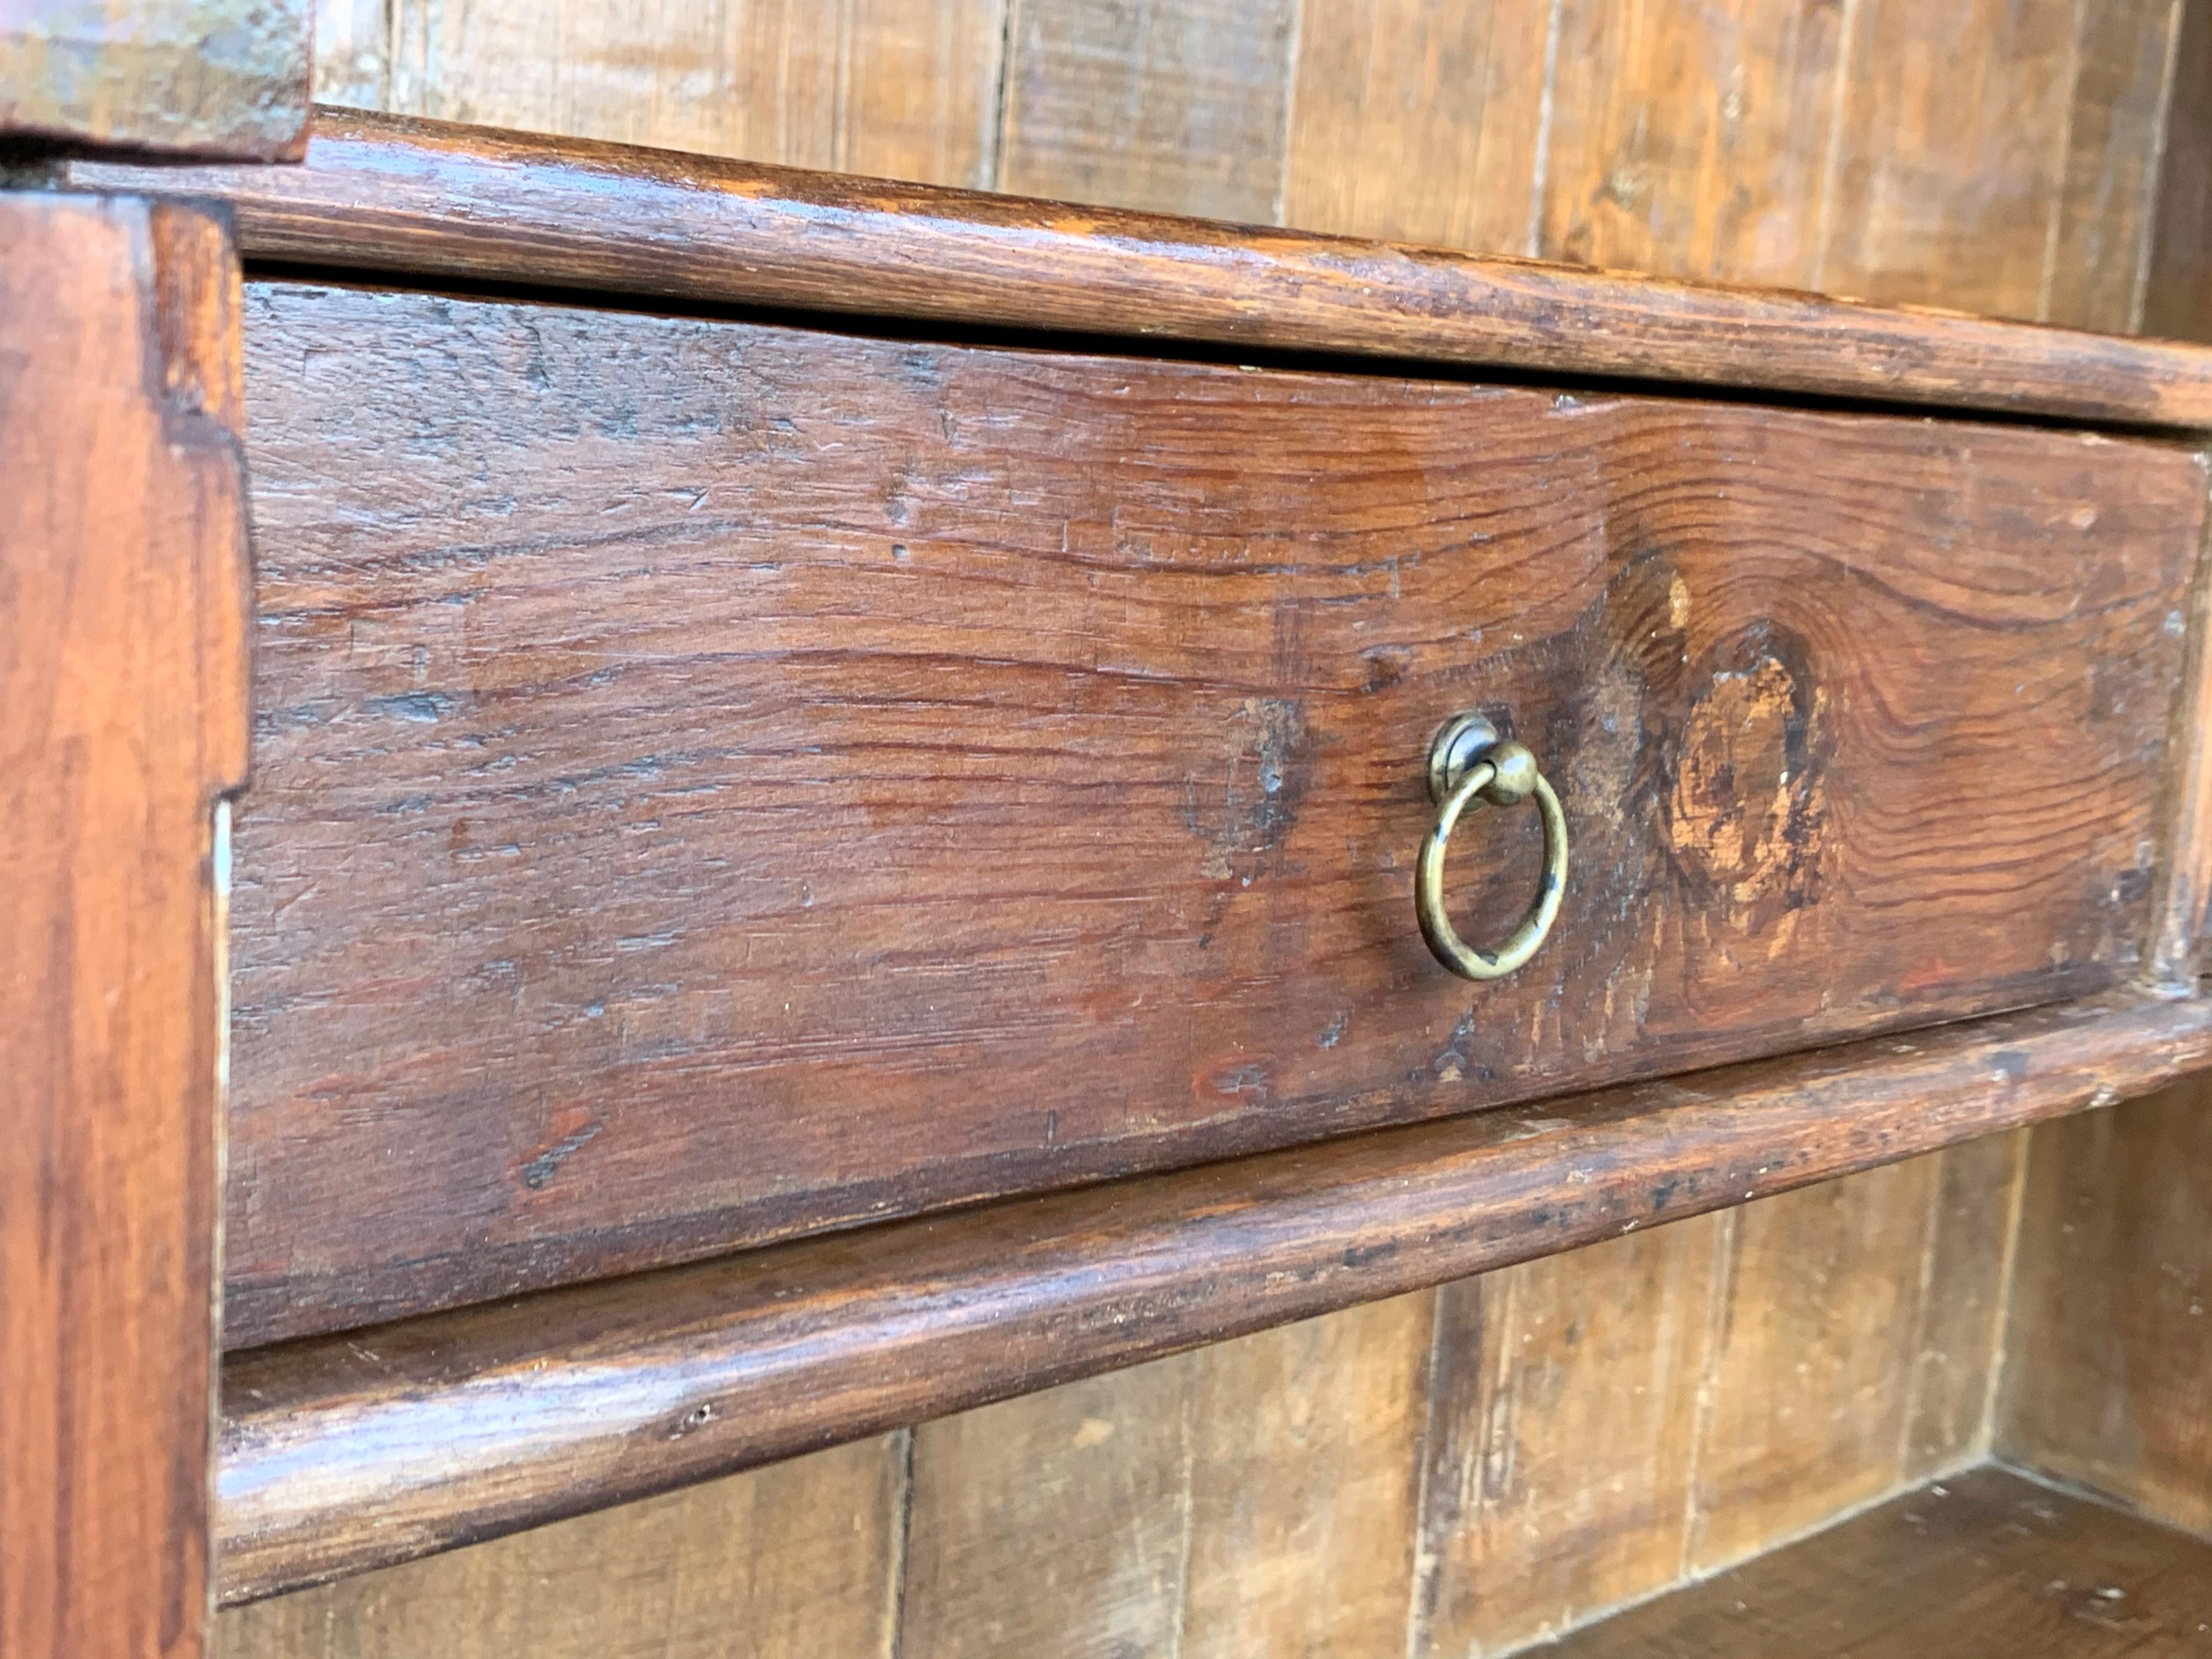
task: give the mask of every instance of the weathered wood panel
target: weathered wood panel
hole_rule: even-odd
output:
[[[0,138],[48,140],[252,161],[297,158],[306,143],[311,76],[312,0],[13,0],[0,14]]]
[[[1933,1655],[2009,1655],[2022,1659],[2179,1659],[2202,1652],[2212,1613],[2212,1549],[2200,1542],[1996,1469],[1981,1469],[1902,1495],[1875,1511],[1584,1631],[1543,1651],[1561,1659],[1920,1659]]]
[[[709,322],[274,285],[250,291],[249,368],[261,558],[257,781],[239,819],[230,1340],[246,1344],[973,1197],[1127,1172],[2105,987],[2139,959],[2184,586],[2205,503],[2197,461],[2158,446],[2041,431],[880,343]],[[1569,804],[1577,869],[1552,945],[1527,972],[1474,993],[1436,969],[1408,921],[1429,735],[1467,705],[1495,708],[1534,745]],[[1467,927],[1503,927],[1534,886],[1534,837],[1502,817],[1454,866]]]
[[[210,844],[216,794],[242,779],[246,735],[245,494],[239,453],[239,298],[235,268],[221,222],[193,210],[45,195],[0,197],[0,815],[9,828],[0,844],[0,1650],[13,1659],[198,1659],[209,1610],[221,934]]]

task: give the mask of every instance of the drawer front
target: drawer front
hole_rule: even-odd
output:
[[[2100,988],[2133,969],[2146,928],[2161,763],[2206,483],[2195,458],[2161,445],[2042,428],[869,340],[777,327],[276,283],[249,289],[247,373],[259,567],[255,775],[235,828],[229,1340],[246,1344],[960,1200],[1153,1168]],[[1473,986],[1439,969],[1414,926],[1430,736],[1462,709],[1487,710],[1534,749],[1566,806],[1573,866],[1553,937],[1516,976]],[[1520,809],[1468,822],[1449,865],[1452,912],[1470,937],[1508,927],[1537,879],[1536,815]]]

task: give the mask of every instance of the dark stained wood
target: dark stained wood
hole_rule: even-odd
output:
[[[1540,1652],[1563,1659],[1929,1659],[1929,1656],[2013,1656],[2014,1659],[2173,1659],[2203,1653],[2212,1611],[2212,1546],[1991,1467],[1933,1483],[1827,1530],[1569,1636]]]
[[[2145,946],[2161,769],[2181,655],[2179,617],[2205,507],[2203,471],[2179,449],[2020,427],[1931,428],[1918,421],[856,340],[755,325],[271,284],[249,289],[249,368],[260,552],[258,779],[239,818],[228,1340],[241,1346],[977,1198],[1133,1172],[1896,1026],[2093,993],[2132,973]],[[1534,744],[1568,801],[1577,864],[1553,944],[1512,981],[1471,988],[1436,967],[1409,921],[1430,735],[1466,706],[1494,708]],[[1536,839],[1527,817],[1488,820],[1453,864],[1468,927],[1503,928],[1534,888]]]
[[[1387,1132],[1167,1176],[819,1238],[710,1263],[238,1356],[228,1362],[218,1514],[224,1596],[239,1601],[340,1576],[1238,1334],[1706,1212],[2142,1091],[2212,1059],[2212,1004],[2152,1000],[2064,1006],[1594,1096]]]
[[[1931,313],[1881,311],[1790,293],[1721,289],[1284,231],[1235,232],[1200,221],[899,185],[581,142],[550,140],[348,112],[323,112],[304,167],[160,170],[82,161],[64,174],[81,188],[167,188],[231,200],[248,255],[428,277],[550,284],[702,302],[763,304],[936,323],[1045,329],[1245,348],[1335,353],[2058,416],[2075,419],[2199,428],[2212,424],[2212,352]]]
[[[198,1659],[208,1614],[221,933],[210,863],[214,797],[242,779],[246,729],[245,501],[239,449],[239,298],[235,265],[220,220],[191,209],[48,195],[0,197],[0,815],[9,830],[0,846],[0,1650],[13,1659]]]
[[[13,0],[0,14],[0,137],[32,137],[243,161],[297,160],[307,139],[313,0]]]
[[[2157,203],[2157,214],[2141,324],[2142,332],[2176,339],[2212,341],[2212,4],[2204,0],[2183,0],[2181,33],[2177,44]]]

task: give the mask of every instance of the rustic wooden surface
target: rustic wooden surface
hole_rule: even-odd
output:
[[[0,15],[0,138],[47,140],[240,161],[296,160],[306,143],[312,66],[313,0],[13,0]]]
[[[2178,44],[2154,231],[2142,325],[2147,333],[2179,339],[2212,340],[2212,7],[2201,0],[2185,0],[2183,29]]]
[[[231,202],[248,256],[428,277],[610,290],[691,301],[753,303],[940,324],[1037,329],[1261,350],[1349,354],[1569,375],[1638,379],[2185,428],[2212,426],[2212,352],[2196,347],[2024,327],[1948,313],[1881,310],[1794,293],[1708,287],[1276,230],[1224,231],[1219,224],[817,173],[385,117],[325,112],[301,167],[161,169],[102,161],[69,162],[61,176],[79,189],[167,189]]]
[[[2212,1360],[2212,1085],[2199,1079],[2180,1084],[2120,1111],[2093,1114],[2035,1135],[2027,1183],[1997,1445],[2006,1458],[2121,1498],[2155,1517],[2212,1536],[2212,1445],[2206,1435],[2203,1383]]]
[[[720,1261],[233,1357],[227,1364],[219,1520],[224,1596],[240,1600],[434,1550],[1179,1350],[1727,1206],[2143,1090],[2212,1056],[2212,1008],[2191,1000],[2071,1004],[1559,1102],[1378,1133],[1246,1160],[802,1242]],[[1824,1340],[1855,1378],[1888,1362],[1843,1352],[1852,1326]],[[1833,1264],[1814,1263],[1793,1289],[1844,1294]],[[1893,1440],[1905,1443],[1906,1411],[1885,1406]],[[1379,1423],[1402,1407],[1356,1413]]]
[[[218,939],[210,859],[214,795],[242,780],[246,730],[245,502],[239,450],[239,296],[234,263],[220,221],[191,210],[47,195],[0,197],[0,812],[10,829],[0,846],[0,1650],[13,1659],[75,1659],[88,1654],[198,1659],[206,1624],[217,1167]]]
[[[1814,1536],[1576,1633],[1540,1652],[1562,1659],[1923,1659],[1931,1655],[2010,1655],[2024,1659],[2174,1659],[2204,1653],[2212,1617],[2212,1546],[1988,1467],[1939,1481]]]
[[[257,781],[239,816],[228,1340],[239,1346],[988,1195],[1102,1177],[2096,989],[2134,971],[2144,941],[2162,763],[2206,478],[2183,451],[2070,434],[1406,381],[870,342],[772,328],[270,283],[247,295],[260,622]],[[1471,991],[1433,963],[1409,921],[1429,736],[1462,707],[1493,708],[1533,744],[1567,801],[1576,869],[1551,946],[1516,977]],[[1453,865],[1465,927],[1502,929],[1534,890],[1535,836],[1501,817]]]

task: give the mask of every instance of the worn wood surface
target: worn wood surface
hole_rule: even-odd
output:
[[[961,1200],[1100,1177],[2099,989],[2134,971],[2145,940],[2161,770],[2206,481],[2179,449],[2069,434],[1402,381],[866,342],[774,328],[273,284],[248,291],[261,641],[257,781],[239,817],[228,1339],[238,1346]],[[1432,963],[1409,921],[1429,736],[1462,707],[1492,708],[1533,744],[1567,801],[1576,865],[1553,945],[1515,979],[1472,992]],[[1504,927],[1535,884],[1534,835],[1501,817],[1453,865],[1465,927]]]
[[[809,1457],[319,1589],[225,1611],[218,1625],[222,1659],[892,1659],[898,1654],[896,1604],[902,1564],[908,1436],[901,1431]]]
[[[1715,288],[1284,231],[1224,231],[1220,225],[1108,209],[1088,209],[335,111],[320,118],[304,167],[159,169],[98,161],[70,162],[62,175],[78,188],[163,188],[230,200],[249,256],[422,276],[611,290],[682,301],[761,304],[940,324],[1050,330],[1262,350],[1321,352],[2058,416],[2074,419],[2198,428],[2212,424],[2212,353],[2199,348],[2020,326],[1947,313],[1877,310],[1788,292]]]
[[[2177,45],[2150,259],[2147,266],[2141,327],[2146,333],[2180,339],[2212,340],[2212,6],[2201,0],[2185,0],[2181,9],[2184,23]]]
[[[0,137],[51,141],[242,161],[296,160],[307,141],[313,0],[12,0],[0,13]]]
[[[1931,1655],[2008,1655],[2027,1659],[2173,1659],[2203,1653],[2212,1618],[2212,1546],[1987,1467],[1912,1492],[1822,1533],[1580,1632],[1540,1651],[1563,1659],[1923,1659]]]
[[[389,1562],[1176,1351],[1735,1204],[2146,1089],[2212,1057],[2212,1010],[2193,1001],[2154,1000],[2041,1010],[1555,1103],[1378,1133],[1243,1161],[811,1240],[713,1262],[234,1357],[226,1365],[220,1520],[224,1595],[240,1600]]]
[[[2212,1536],[2212,1449],[2204,1409],[2204,1380],[2212,1358],[2212,1088],[2202,1080],[2182,1083],[2124,1110],[2092,1114],[2033,1137],[1996,1444],[2005,1458],[2121,1498],[2155,1517]]]
[[[218,1127],[219,934],[210,860],[215,795],[241,780],[246,728],[245,502],[239,449],[239,298],[235,268],[221,222],[195,210],[52,195],[0,197],[0,809],[9,831],[0,843],[0,1650],[13,1659],[198,1659],[207,1620]]]

